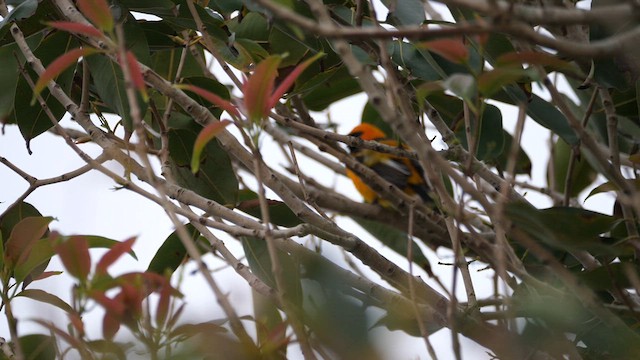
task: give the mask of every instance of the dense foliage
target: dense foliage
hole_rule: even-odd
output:
[[[6,358],[128,357],[133,348],[151,358],[284,358],[288,357],[365,359],[380,357],[370,337],[373,328],[385,327],[425,341],[414,353],[462,358],[461,335],[483,346],[488,354],[503,359],[634,359],[640,357],[640,270],[638,265],[640,198],[637,175],[640,127],[638,93],[638,6],[624,1],[382,0],[213,0],[5,0],[0,2],[0,121],[7,127],[17,126],[27,144],[47,131],[60,136],[87,165],[51,178],[37,179],[3,153],[0,162],[28,183],[28,189],[5,202],[0,218],[0,296],[9,331],[0,349]],[[113,240],[97,234],[63,234],[55,231],[55,214],[44,214],[28,200],[34,190],[73,179],[95,171],[110,177],[112,186],[137,194],[162,208],[176,229],[137,272],[121,272],[115,264],[121,257],[136,257],[135,238]],[[424,170],[435,205],[406,194],[349,155],[348,147],[369,149],[412,158]],[[402,149],[343,135],[340,116],[325,117],[332,104],[356,94],[365,94],[369,102],[360,111],[364,122],[373,123],[408,146]],[[253,292],[253,314],[240,313],[208,265],[213,257],[232,268]],[[389,203],[388,207],[354,201],[355,195],[325,179],[343,177],[346,165]],[[225,313],[224,319],[184,320],[191,307],[181,295],[198,290]],[[49,304],[66,314],[67,323],[54,323],[44,316],[16,314],[11,305],[18,298]],[[547,159],[523,150],[524,124],[534,122],[549,130],[551,137],[537,140],[553,154]],[[38,287],[62,272],[75,279],[68,300]],[[208,290],[182,288],[181,269],[194,263]],[[615,197],[615,209],[583,209],[584,197],[606,192]],[[471,260],[483,264],[483,276],[493,277],[491,296],[477,297],[477,270],[468,268]],[[88,335],[86,314],[103,310],[102,337]],[[548,169],[546,185],[528,183],[533,161]],[[430,335],[446,328],[452,335],[448,350],[430,342]],[[366,242],[343,225],[349,217],[376,239]],[[436,266],[427,259],[440,249],[449,249],[451,264]],[[40,325],[41,334],[23,333],[17,322],[28,319]],[[538,209],[528,200],[535,192],[553,206]],[[91,158],[84,149],[87,143],[99,146],[102,154]],[[346,261],[327,255],[327,249],[343,249]],[[441,273],[454,271],[454,283],[441,282]],[[65,269],[46,267],[57,256]],[[121,171],[105,165],[109,160],[121,164]],[[229,242],[241,243],[242,252],[230,249]],[[515,131],[507,132],[502,123],[515,123]],[[130,341],[117,336],[127,329]]]

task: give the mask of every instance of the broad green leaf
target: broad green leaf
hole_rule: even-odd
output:
[[[531,118],[542,126],[550,130],[561,137],[568,145],[575,145],[578,141],[578,137],[570,126],[565,116],[554,106],[551,103],[544,100],[535,94],[532,94],[529,100],[523,91],[514,85],[505,86],[505,94],[498,93],[494,98],[497,100],[516,105],[519,103],[523,103],[527,104],[526,112]]]
[[[393,131],[391,127],[388,123],[384,121],[378,112],[373,105],[369,102],[367,102],[364,107],[362,112],[361,121],[372,124],[376,126],[386,134],[393,134]]]
[[[255,318],[258,343],[261,349],[261,355],[273,360],[282,359],[286,359],[286,354],[287,346],[289,342],[286,336],[287,323],[283,321],[278,308],[272,300],[262,295],[256,291],[252,290],[254,318]]]
[[[265,42],[265,44],[268,40],[271,45],[276,45],[272,43],[274,42],[269,40],[270,34],[269,24],[267,20],[263,15],[256,12],[250,12],[243,16],[240,23],[233,24],[229,24],[230,29],[234,32],[237,38],[244,38],[260,42]],[[274,53],[281,53],[277,51],[274,51]]]
[[[162,14],[170,14],[176,5],[173,1],[169,0],[121,0],[120,3],[125,6],[130,10],[154,15],[159,16]]]
[[[14,277],[18,283],[25,281],[29,275],[35,275],[39,273],[35,270],[42,270],[38,272],[44,271],[50,260],[55,254],[53,247],[53,239],[49,237],[48,238],[44,238],[37,241],[32,248],[29,255],[26,260],[15,268],[14,273]]]
[[[431,81],[440,80],[446,77],[447,74],[436,61],[433,57],[420,51],[416,46],[410,43],[398,40],[393,42],[392,48],[390,51],[393,62],[401,67],[412,75],[424,81]]]
[[[28,150],[30,140],[46,131],[54,125],[40,105],[32,105],[31,101],[34,97],[34,93],[31,87],[23,77],[19,78],[17,87],[15,100],[14,104],[15,108],[15,118],[23,137],[27,142]],[[43,40],[34,52],[35,56],[41,59],[44,66],[48,68],[54,65],[54,60],[63,54],[78,46],[78,42],[69,34],[62,32],[56,32]],[[56,81],[63,91],[69,92],[73,84],[73,78],[76,67],[74,59],[62,73],[58,70]],[[55,116],[57,120],[61,120],[66,111],[62,105],[51,95],[48,89],[44,89],[40,95],[45,101],[51,113]],[[28,71],[33,80],[39,77],[30,68]]]
[[[221,121],[212,123],[203,128],[195,140],[193,150],[191,162],[191,169],[194,174],[198,173],[200,165],[200,158],[203,150],[205,146],[219,134],[223,131],[226,126],[232,123],[230,120],[221,120]]]
[[[185,0],[175,0],[173,1],[176,5],[177,14],[172,11],[167,14],[159,14],[165,22],[179,31],[186,29],[193,30],[197,30],[196,24]],[[223,29],[225,25],[220,19],[213,16],[207,11],[199,5],[194,3],[196,10],[208,32],[214,39],[214,41],[220,41],[227,42],[229,38]]]
[[[193,123],[189,129],[177,129],[169,131],[169,150],[171,158],[171,171],[178,184],[194,191],[200,195],[223,204],[236,204],[238,189],[238,181],[228,155],[215,140],[207,144],[202,152],[199,172],[194,175],[190,169],[193,148],[197,135],[201,128]]]
[[[86,59],[91,73],[93,87],[98,95],[113,113],[120,115],[123,119],[124,128],[130,131],[132,130],[132,121],[130,113],[130,107],[127,99],[126,90],[124,79],[120,66],[104,55],[95,55]],[[142,100],[141,96],[137,93],[138,103],[142,112],[146,111],[146,103]]]
[[[150,263],[147,270],[148,271],[162,275],[171,274],[185,261],[188,255],[184,245],[177,233],[175,230],[172,234],[170,234],[157,251]],[[199,242],[200,236],[200,232],[195,229],[192,224],[188,224],[184,227],[190,235],[190,239],[195,242]]]
[[[18,82],[21,77],[19,69],[24,63],[24,59],[16,44],[14,43],[0,47],[0,63],[5,65],[3,71],[0,71],[0,81],[3,91],[0,91],[0,124],[16,122],[11,113],[14,111],[14,105]],[[29,47],[33,49],[37,48],[42,38],[42,33],[26,39]]]
[[[312,78],[302,85],[297,91],[303,93],[303,99],[308,108],[313,111],[321,111],[325,109],[334,102],[355,94],[362,92],[358,83],[348,72],[348,71],[343,65],[323,72]]]
[[[13,22],[25,19],[31,17],[36,11],[38,6],[39,0],[24,0],[18,5],[5,17],[0,21],[0,29],[4,28],[4,27]]]
[[[48,224],[54,219],[51,217],[26,217],[18,222],[13,228],[4,246],[4,258],[7,267],[11,269],[23,263],[28,257],[32,248],[38,240],[42,238],[48,230]]]
[[[614,217],[579,208],[563,207],[556,207],[539,210],[524,204],[511,204],[506,207],[506,212],[514,226],[524,231],[534,238],[558,249],[571,250],[585,250],[606,253],[615,254],[617,249],[603,243],[600,239],[600,235],[611,230],[618,220]]]
[[[275,289],[277,288],[275,276],[272,267],[272,261],[265,240],[251,237],[242,237],[241,241],[243,246],[244,252],[252,272],[266,284]],[[281,250],[277,250],[279,264],[282,270],[281,273],[284,279],[284,289],[279,289],[294,306],[300,306],[303,300],[302,293],[302,288],[300,280],[300,268],[296,259],[289,254]]]
[[[616,191],[620,190],[617,185],[612,182],[608,181],[593,189],[585,199],[586,200],[592,196],[600,193],[612,191]],[[640,190],[640,179],[627,179],[629,185],[637,190]]]
[[[292,227],[301,224],[302,222],[284,202],[273,200],[268,200],[269,212],[271,222],[279,226]],[[239,192],[239,200],[236,208],[261,220],[262,218],[258,196],[255,192],[247,189],[244,189]]]
[[[24,289],[15,296],[20,296],[27,297],[34,300],[52,305],[69,313],[73,313],[74,311],[72,307],[64,301],[57,296],[43,290],[37,289]]]
[[[27,335],[24,335],[19,338],[20,345],[23,351],[24,358],[31,360],[46,360],[55,359],[59,353],[56,343],[56,338],[52,336],[40,334],[31,334]]]
[[[272,53],[277,54],[286,54],[282,60],[280,66],[282,67],[289,66],[293,66],[299,63],[308,52],[316,50],[310,48],[307,44],[303,42],[295,36],[289,33],[284,31],[277,27],[273,27],[268,34],[268,42]]]
[[[419,0],[406,0],[400,1],[386,0],[382,0],[382,2],[389,10],[389,15],[392,20],[393,18],[393,23],[397,25],[403,25],[407,26],[412,25],[421,25],[426,19],[424,8],[422,2]]]
[[[356,217],[351,217],[355,221],[383,244],[403,257],[407,257],[408,251],[408,234],[404,232],[380,222],[368,220]],[[431,271],[430,263],[418,245],[412,239],[412,246],[413,262],[430,273]]]
[[[582,272],[578,274],[581,283],[585,284],[590,288],[597,291],[606,290],[613,290],[623,288],[629,288],[634,286],[630,281],[627,270],[639,277],[640,273],[640,270],[637,265],[627,262],[616,262],[599,267],[595,269]]]
[[[564,194],[565,191],[565,184],[568,173],[570,160],[572,156],[572,149],[562,139],[558,139],[554,145],[553,154],[553,158],[554,190]],[[569,179],[571,191],[569,194],[570,197],[575,197],[593,182],[596,178],[597,174],[585,159],[579,153],[574,162],[571,179]],[[550,179],[551,173],[547,172],[547,179]]]

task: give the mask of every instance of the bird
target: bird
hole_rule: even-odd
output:
[[[349,146],[349,151],[359,162],[368,167],[384,179],[409,195],[418,195],[425,203],[434,203],[429,194],[429,187],[423,176],[423,169],[416,160],[402,156]],[[369,123],[361,123],[351,130],[348,135],[360,138],[367,141],[375,141],[389,146],[401,148],[407,151],[411,149],[395,140],[391,139],[379,128]],[[362,196],[365,202],[378,204],[386,208],[391,208],[392,204],[366,184],[354,171],[347,169],[347,175],[352,181],[355,187]]]

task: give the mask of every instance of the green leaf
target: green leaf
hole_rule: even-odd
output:
[[[614,217],[583,209],[567,207],[555,207],[539,210],[528,205],[515,203],[507,206],[506,212],[514,226],[526,232],[533,238],[559,249],[568,250],[584,250],[611,254],[615,254],[619,250],[601,242],[600,235],[611,230],[618,220]]]
[[[531,94],[530,100],[524,92],[515,85],[505,86],[505,93],[499,92],[494,98],[500,101],[515,105],[519,103],[523,103],[527,104],[526,112],[531,118],[542,126],[550,130],[561,137],[568,145],[575,145],[578,141],[578,137],[570,126],[565,116],[554,106],[549,102],[544,100],[535,94]]]
[[[410,74],[424,81],[431,81],[440,80],[446,77],[446,73],[429,53],[420,51],[414,44],[398,40],[393,42],[392,47],[390,52],[393,62],[401,67]]]
[[[24,289],[15,296],[20,296],[30,298],[30,299],[49,304],[54,306],[68,313],[74,313],[74,309],[68,304],[57,296],[43,290],[37,289]]]
[[[585,200],[589,198],[594,195],[605,192],[621,190],[615,183],[608,181],[593,189],[585,199]],[[640,191],[640,179],[628,179],[627,181],[630,186],[635,189]]]
[[[14,103],[18,81],[20,76],[19,66],[22,66],[23,60],[21,60],[19,65],[15,54],[19,54],[19,50],[15,44],[0,47],[0,61],[5,67],[0,73],[0,84],[3,84],[3,91],[0,91],[0,124],[8,123],[10,119],[9,118],[14,109]]]
[[[394,24],[407,26],[410,25],[421,25],[426,19],[423,3],[419,0],[404,0],[400,1],[386,0],[382,0],[382,2],[389,10],[389,14]]]
[[[34,360],[47,360],[54,359],[58,356],[58,351],[55,337],[41,334],[31,334],[27,335],[24,335],[19,338],[20,345],[25,359]]]
[[[93,87],[100,98],[112,112],[122,117],[124,126],[128,131],[132,131],[132,119],[130,113],[130,107],[128,102],[124,80],[120,65],[114,62],[105,55],[98,54],[90,57],[86,59],[91,73]],[[139,94],[136,94],[138,104],[143,114],[147,106]]]
[[[38,6],[39,0],[24,0],[18,5],[5,17],[0,21],[0,29],[4,28],[4,27],[13,22],[25,19],[31,17],[36,11]]]
[[[275,360],[279,359],[285,360],[288,341],[286,334],[287,324],[283,321],[278,308],[271,299],[254,290],[252,291],[253,301],[252,301],[258,341],[261,351],[261,355],[267,358]]]
[[[558,139],[554,145],[553,153],[553,160],[554,190],[561,193],[565,193],[565,184],[568,173],[570,160],[572,156],[572,150],[570,146],[565,143],[562,139]],[[569,197],[575,197],[593,182],[596,178],[597,174],[583,156],[579,154],[575,160],[572,175],[569,181],[571,190]],[[548,171],[546,179],[550,179],[550,174]]]
[[[177,129],[169,131],[169,147],[172,173],[178,184],[194,191],[200,195],[223,204],[235,204],[237,200],[238,188],[238,181],[228,155],[220,146],[217,141],[211,141],[205,147],[202,153],[199,172],[194,175],[190,168],[192,152],[198,131],[200,130],[198,125],[193,124],[189,129]]]
[[[184,245],[177,233],[177,231],[170,234],[157,251],[150,263],[147,270],[148,271],[162,275],[171,274],[184,262],[188,255]],[[189,234],[191,240],[197,243],[201,240],[200,232],[190,224],[188,224],[184,227]]]
[[[5,244],[4,251],[4,259],[8,268],[12,269],[16,266],[25,262],[29,255],[32,248],[38,240],[42,238],[48,230],[48,224],[54,219],[51,217],[26,217],[18,222],[13,228]]]
[[[55,254],[53,247],[53,243],[51,238],[44,238],[37,241],[32,248],[30,253],[25,262],[15,267],[14,276],[17,282],[24,282],[30,274],[32,277],[45,270],[50,260]],[[41,270],[39,272],[35,270]]]
[[[179,32],[185,29],[193,30],[197,30],[196,24],[185,0],[177,0],[173,1],[176,5],[177,15],[171,11],[167,14],[161,14],[155,13],[159,16],[168,24],[173,27]],[[213,16],[199,5],[194,3],[197,12],[210,35],[214,37],[214,41],[228,42],[228,37],[222,29],[225,25],[221,20]]]
[[[355,94],[362,92],[358,83],[348,72],[344,65],[339,67],[333,68],[320,73],[303,84],[295,90],[304,94],[303,99],[308,108],[313,111],[321,111],[325,109],[334,102]]]
[[[229,24],[230,29],[235,33],[236,38],[244,38],[260,42],[266,42],[269,40],[270,32],[268,21],[262,14],[255,12],[249,12],[243,16],[241,22],[236,24]],[[279,53],[281,52],[274,51],[274,53]],[[269,43],[273,43],[271,40]]]
[[[33,99],[33,91],[31,87],[22,76],[18,81],[14,106],[15,106],[15,118],[23,137],[27,142],[28,149],[30,140],[43,133],[53,126],[52,122],[40,105],[31,105],[31,99]],[[57,32],[45,38],[34,52],[34,55],[40,59],[45,67],[51,65],[55,59],[72,49],[77,47],[78,43],[75,38],[68,34],[63,32]],[[45,101],[49,109],[57,120],[61,120],[66,111],[63,106],[51,95],[48,89],[44,89],[40,95]],[[73,84],[73,77],[75,72],[76,66],[75,62],[59,75],[58,74],[56,81],[64,92],[69,92]],[[28,70],[32,79],[39,78],[32,70]]]
[[[383,223],[364,219],[356,217],[351,218],[383,244],[400,255],[406,258],[408,253],[408,234],[395,228],[393,228]],[[430,263],[418,245],[412,239],[412,244],[413,262],[428,272],[431,272]]]
[[[291,227],[301,224],[302,222],[285,203],[275,200],[267,200],[268,202],[270,219],[272,223],[280,226]],[[261,220],[262,218],[258,196],[255,192],[247,189],[244,189],[239,192],[239,201],[236,208]]]
[[[242,237],[241,240],[247,260],[252,272],[266,284],[275,289],[277,288],[275,276],[272,269],[272,261],[265,240],[251,237]],[[282,275],[284,278],[284,289],[280,289],[287,299],[295,305],[300,306],[302,302],[302,288],[300,280],[300,269],[296,259],[289,254],[281,250],[277,250],[279,264],[282,270]]]
[[[604,265],[593,270],[585,271],[578,273],[578,277],[582,284],[586,284],[590,288],[597,291],[606,290],[613,290],[634,287],[628,276],[628,271],[637,275],[635,276],[640,276],[640,270],[637,265],[626,262],[618,262]]]

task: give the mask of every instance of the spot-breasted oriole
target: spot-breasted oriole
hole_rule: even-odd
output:
[[[417,161],[409,158],[375,151],[367,149],[361,149],[353,147],[349,147],[351,154],[360,162],[364,165],[370,168],[384,179],[409,195],[418,195],[424,202],[431,203],[434,201],[428,196],[429,188],[423,176],[423,172],[422,168]],[[361,123],[348,134],[369,141],[376,141],[389,146],[400,147],[404,149],[409,150],[407,146],[402,145],[396,141],[388,138],[384,132],[374,125],[367,123]],[[377,203],[384,207],[391,207],[391,203],[383,198],[366,184],[356,173],[351,170],[347,169],[347,176],[353,181],[354,185],[367,203]]]

